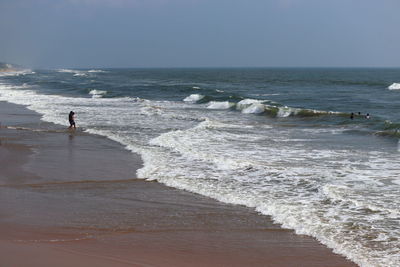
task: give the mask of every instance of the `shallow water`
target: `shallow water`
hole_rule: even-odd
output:
[[[143,157],[144,165],[138,172],[138,177],[158,181],[174,187],[209,196],[224,202],[245,205],[270,216],[285,227],[294,229],[299,233],[313,236],[325,244],[363,266],[400,266],[400,211],[399,206],[400,172],[398,131],[400,124],[399,106],[400,92],[396,86],[400,81],[400,69],[119,69],[100,70],[37,70],[3,74],[0,78],[0,99],[25,105],[43,115],[44,120],[66,126],[69,110],[75,111],[77,124],[89,133],[96,133],[117,141]],[[355,112],[354,120],[350,119],[350,112]],[[366,113],[370,113],[371,119],[364,118]]]

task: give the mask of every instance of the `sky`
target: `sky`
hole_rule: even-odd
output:
[[[394,0],[0,0],[0,60],[30,67],[42,68],[141,67],[360,67],[400,67],[400,0]]]

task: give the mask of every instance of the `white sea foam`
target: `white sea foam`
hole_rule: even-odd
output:
[[[264,112],[265,112],[265,105],[257,103],[254,103],[247,107],[242,110],[241,112],[245,114],[260,114]]]
[[[198,90],[202,89],[201,88],[197,86],[193,86],[192,88]]]
[[[186,97],[183,101],[187,102],[191,102],[194,103],[204,98],[206,96],[199,94],[191,94],[190,96]]]
[[[290,117],[288,116],[293,115],[297,113],[297,110],[296,109],[289,107],[285,106],[283,107],[279,107],[278,114],[277,112],[277,117]]]
[[[103,70],[99,70],[94,69],[86,71],[89,73],[105,73],[107,72]]]
[[[245,146],[228,148],[233,144],[237,145],[241,137],[232,135],[223,137],[210,132],[208,128],[203,132],[204,127],[197,127],[189,130],[166,133],[152,140],[151,144],[171,149],[182,156],[186,160],[190,159],[193,165],[191,173],[195,178],[185,176],[178,168],[171,169],[165,166],[171,165],[176,167],[182,164],[180,158],[174,158],[167,161],[156,161],[154,155],[148,159],[158,168],[154,171],[148,165],[139,172],[144,177],[152,177],[169,185],[209,196],[225,202],[234,203],[256,208],[260,212],[273,216],[276,221],[282,223],[284,227],[295,229],[297,233],[315,236],[322,242],[335,249],[335,251],[346,255],[364,266],[389,266],[397,261],[396,258],[378,256],[379,252],[369,248],[354,241],[355,236],[347,234],[346,227],[348,221],[357,224],[370,223],[370,217],[363,214],[364,209],[373,205],[361,205],[370,198],[362,194],[358,195],[354,188],[341,186],[337,188],[347,188],[347,195],[340,198],[335,198],[332,206],[326,205],[323,195],[314,194],[310,203],[310,193],[321,181],[321,177],[326,177],[326,188],[334,188],[329,183],[333,173],[323,167],[331,161],[339,162],[348,156],[347,150],[342,152],[322,151],[310,155],[308,151],[298,149],[288,150],[283,147],[265,150],[258,147],[259,152],[264,155],[277,155],[276,159],[268,156],[269,162],[263,166],[261,158],[254,157],[254,150],[248,150]],[[347,177],[348,183],[352,184],[356,181],[361,184],[365,184],[364,190],[380,185],[371,176],[375,172],[364,169],[366,165],[358,169],[358,174],[352,178],[357,172],[346,174],[349,170],[345,170],[338,177]],[[281,160],[282,153],[287,159],[282,166],[286,166],[284,173],[270,167],[275,165],[274,160]],[[254,186],[249,187],[248,182],[252,185],[257,177],[263,177],[264,181],[258,185],[263,195]],[[382,169],[383,162],[375,159],[372,168]],[[349,198],[356,211],[346,214]],[[369,233],[370,229],[366,229],[353,233],[356,235]],[[399,210],[394,206],[391,212],[393,218],[398,218],[395,213]],[[308,168],[307,158],[311,156],[313,167]],[[389,212],[382,209],[375,205],[374,212]],[[298,154],[302,156],[306,161],[299,162]],[[231,177],[235,182],[229,179],[229,185],[224,177]],[[384,176],[395,175],[395,169],[391,174],[387,172]],[[220,155],[218,151],[231,151]],[[199,165],[200,162],[207,162],[207,165]],[[240,148],[240,155],[234,152]],[[165,167],[169,172],[161,171]],[[375,220],[382,218],[375,215]],[[228,138],[229,143],[222,142]],[[397,235],[391,231],[390,236]],[[276,141],[280,139],[268,137]],[[217,132],[221,133],[221,126]],[[349,163],[343,161],[344,166]],[[273,136],[282,136],[275,133]],[[214,149],[210,149],[210,143]],[[212,188],[218,188],[217,192]]]
[[[76,73],[72,76],[87,76],[87,74],[85,73]]]
[[[391,84],[388,88],[390,90],[400,90],[400,83],[395,83]]]
[[[0,77],[13,76],[27,75],[31,74],[35,74],[35,72],[29,69],[23,69],[25,70],[20,70],[10,71],[0,72]]]
[[[76,73],[81,71],[69,69],[60,69],[56,71],[59,71],[57,72],[64,73]]]
[[[90,90],[89,92],[90,96],[91,94],[93,98],[98,98],[102,97],[107,94],[107,91],[102,90],[98,90],[94,89],[95,90]]]
[[[232,103],[227,101],[210,101],[207,107],[209,109],[229,109],[236,105],[234,104],[236,103]]]
[[[245,99],[240,101],[236,104],[236,108],[239,110],[245,109],[246,108],[252,105],[253,104],[260,104],[264,102],[264,101],[253,99]]]
[[[72,75],[78,77],[81,76],[87,76],[87,73],[84,71],[79,70],[67,69],[58,69],[60,70],[56,70],[60,73],[69,73],[74,74]]]

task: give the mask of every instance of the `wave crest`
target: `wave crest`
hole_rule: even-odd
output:
[[[264,102],[265,101],[254,99],[244,99],[240,101],[236,104],[237,109],[242,110],[252,105],[253,104],[260,104]]]
[[[58,69],[57,72],[62,73],[77,73],[81,71],[69,69]]]
[[[100,98],[107,94],[107,91],[99,90],[94,89],[94,90],[89,91],[89,94],[92,95],[92,98]]]
[[[260,114],[265,112],[265,105],[259,103],[256,103],[252,104],[246,108],[244,108],[241,112],[245,114]]]
[[[232,103],[228,101],[221,101],[223,102],[217,101],[211,101],[207,107],[209,109],[221,109],[221,110],[225,109],[229,109],[236,105],[234,104],[236,103]]]
[[[390,90],[400,90],[400,83],[395,83],[391,84],[388,88]]]
[[[187,97],[184,99],[183,100],[183,101],[188,102],[195,103],[199,101],[205,97],[204,95],[198,94],[191,94],[191,95]]]
[[[91,73],[105,73],[107,72],[103,70],[99,70],[93,69],[86,72]]]

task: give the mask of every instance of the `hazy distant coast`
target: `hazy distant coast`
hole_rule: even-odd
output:
[[[19,68],[18,67],[12,64],[0,62],[0,72],[8,72],[15,71]]]

